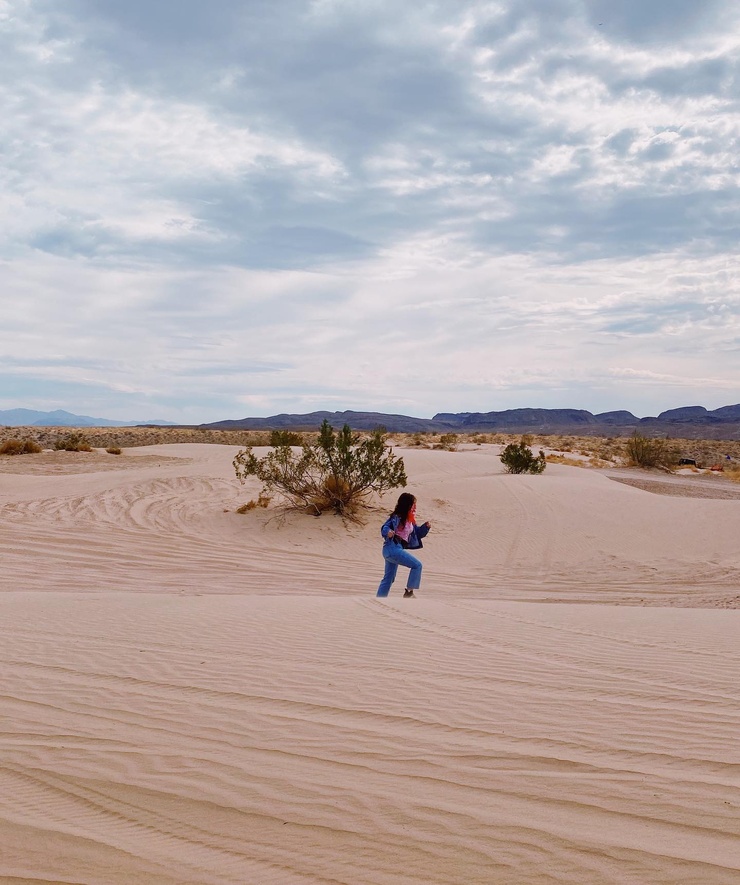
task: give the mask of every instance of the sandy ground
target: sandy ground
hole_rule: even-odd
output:
[[[402,450],[421,517],[435,523],[423,550],[424,576],[418,600],[401,600],[402,578],[384,602],[373,597],[382,569],[378,529],[395,493],[361,527],[330,517],[234,511],[258,491],[233,479],[233,446],[175,445],[126,450],[123,455],[59,453],[0,459],[0,883],[383,883],[621,883],[739,883],[740,879],[740,491],[731,483],[552,466],[540,477],[505,475],[492,445],[461,452]]]

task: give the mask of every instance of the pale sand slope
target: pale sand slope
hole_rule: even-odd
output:
[[[193,446],[148,449],[130,470],[30,476],[0,468],[0,882],[96,883],[430,883],[738,883],[740,873],[740,610],[657,607],[656,602],[729,606],[738,597],[740,501],[664,497],[622,485],[590,471],[551,466],[542,477],[504,477],[493,449],[457,453],[402,451],[423,516],[436,522],[422,555],[426,568],[421,598],[402,602],[399,582],[387,602],[373,597],[381,569],[377,512],[365,528],[343,528],[340,520],[291,516],[280,525],[262,512],[238,516],[232,509],[255,493],[233,482],[230,464],[235,449]],[[604,605],[523,603],[538,596],[551,599],[599,599]],[[609,602],[643,597],[654,607],[614,606]]]
[[[235,508],[258,494],[258,484],[238,485],[231,464],[236,448],[204,445],[169,445],[128,451],[120,457],[98,454],[81,463],[74,453],[49,453],[55,461],[44,472],[43,455],[0,459],[0,506],[2,510],[2,589],[171,591],[214,593],[366,594],[376,588],[382,571],[379,526],[398,495],[390,493],[364,527],[348,526],[328,515],[318,519],[302,514],[276,519],[272,510],[236,515]],[[614,481],[595,471],[550,464],[543,476],[504,475],[496,446],[454,453],[400,449],[410,478],[409,490],[419,496],[419,516],[436,524],[424,551],[425,593],[459,597],[666,602],[695,605],[739,605],[740,599],[740,485],[718,481],[736,499],[725,500],[657,495]],[[100,472],[47,474],[58,468],[60,457],[67,470],[95,469]],[[8,468],[34,470],[36,475],[9,473]]]

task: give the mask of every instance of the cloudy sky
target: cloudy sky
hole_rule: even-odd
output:
[[[740,3],[728,0],[199,0],[0,0],[0,408],[56,409],[120,420],[166,419],[186,423],[320,409],[358,409],[430,416],[437,411],[485,411],[519,407],[629,409],[640,417],[683,405],[719,406],[740,402]]]

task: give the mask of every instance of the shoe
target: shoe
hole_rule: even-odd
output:
[[[403,598],[416,598],[414,593],[412,589],[406,589],[403,594]]]

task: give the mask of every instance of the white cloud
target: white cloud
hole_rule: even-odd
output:
[[[30,132],[25,114],[14,113],[18,104],[17,88],[0,88],[0,112],[8,123],[5,136],[14,149],[1,177],[5,192],[2,225],[18,239],[33,238],[34,233],[67,225],[94,238],[103,235],[124,240],[213,238],[218,233],[197,219],[198,206],[186,197],[178,202],[173,195],[190,182],[218,181],[234,186],[269,169],[296,179],[296,186],[312,189],[326,179],[342,179],[342,166],[327,154],[304,146],[297,140],[283,140],[216,117],[202,106],[151,98],[130,92],[112,94],[98,84],[82,94],[60,94],[52,105],[38,88],[26,90],[25,111],[34,121]]]
[[[739,398],[740,291],[736,272],[740,123],[736,94],[740,52],[734,5],[724,0],[704,5],[630,4],[630,17],[604,3],[565,0],[439,2],[403,11],[389,2],[294,0],[282,6],[225,2],[218,17],[197,3],[163,4],[0,0],[0,151],[0,222],[6,235],[0,251],[0,348],[10,386],[0,407],[50,405],[127,420],[137,412],[186,421],[326,407],[432,412],[551,405],[653,412],[682,404],[682,395],[714,408]]]

